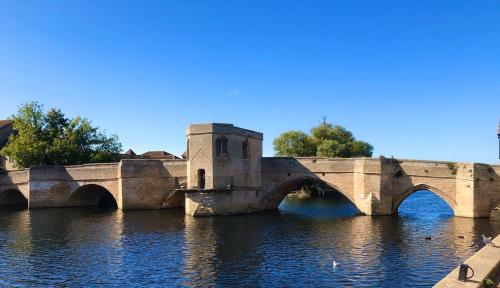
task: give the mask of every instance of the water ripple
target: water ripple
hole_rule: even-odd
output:
[[[330,199],[315,199],[303,202],[292,201],[283,203],[278,211],[230,217],[196,218],[185,216],[182,210],[109,212],[95,209],[0,210],[0,286],[20,287],[33,286],[64,286],[75,287],[88,286],[121,287],[125,286],[242,287],[430,287],[460,263],[482,247],[480,234],[495,235],[500,231],[500,216],[494,214],[492,219],[469,219],[452,217],[449,207],[431,194],[416,194],[403,203],[398,216],[378,217],[359,216],[351,204]],[[333,268],[332,261],[340,262],[339,266]]]

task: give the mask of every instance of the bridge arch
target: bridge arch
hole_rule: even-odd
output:
[[[71,193],[69,198],[69,202],[71,206],[94,206],[110,208],[117,208],[117,200],[113,194],[109,190],[104,187],[100,185],[94,184],[87,184],[77,188],[76,190]]]
[[[0,192],[0,206],[21,206],[28,207],[28,200],[19,190],[11,188],[12,189],[6,189]]]
[[[187,182],[183,182],[179,184],[178,184],[176,188],[181,188],[178,190],[176,189],[170,193],[167,194],[165,200],[163,201],[162,208],[167,208],[182,207],[184,206],[185,198],[185,192],[180,190],[181,189],[186,189],[187,185]]]
[[[400,206],[404,201],[404,200],[417,191],[422,190],[427,190],[432,192],[444,200],[453,211],[454,214],[456,214],[456,207],[457,205],[455,200],[446,193],[432,186],[425,184],[421,183],[414,186],[397,195],[393,198],[392,205],[392,211],[391,209],[392,214],[397,214]]]
[[[323,185],[329,188],[338,192],[351,202],[355,207],[359,210],[350,195],[340,189],[336,186],[321,179],[317,177],[307,176],[303,176],[301,177],[295,178],[282,183],[278,185],[272,190],[267,198],[266,205],[268,209],[276,209],[288,194],[301,188],[305,185],[314,183]]]

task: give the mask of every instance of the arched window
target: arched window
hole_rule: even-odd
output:
[[[248,146],[248,138],[245,138],[243,142],[242,143],[242,158],[244,159],[248,159],[248,153],[249,155]]]
[[[216,139],[216,156],[227,156],[228,154],[228,140],[226,137],[222,136],[221,136]]]

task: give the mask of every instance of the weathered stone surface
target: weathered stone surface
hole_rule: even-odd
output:
[[[169,201],[169,198],[174,197],[175,189],[179,187],[181,183],[185,182],[186,164],[185,160],[122,160],[120,167],[120,179],[119,183],[121,192],[120,197],[122,204],[122,209],[157,209],[182,205],[182,201]]]
[[[204,170],[205,189],[221,188],[225,188],[229,185],[243,189],[260,189],[261,184],[262,133],[236,127],[231,124],[227,124],[211,123],[212,124],[194,124],[189,126],[187,130],[188,146],[188,162],[187,166],[188,172],[188,188],[198,187],[198,175],[200,170]],[[218,155],[216,142],[223,137],[227,144],[227,151]],[[244,141],[246,144],[246,159],[243,154],[243,150]]]
[[[213,190],[209,190],[193,192],[187,192],[185,196],[186,198],[186,205],[185,203],[186,214],[193,216],[231,215],[252,212],[262,210],[259,200],[257,191],[251,191],[215,189]]]
[[[292,190],[299,187],[305,183],[318,182],[324,183],[338,191],[348,199],[363,213],[369,215],[387,215],[396,213],[401,203],[410,195],[416,191],[426,189],[435,193],[448,203],[457,216],[470,217],[489,217],[490,211],[500,203],[500,181],[499,177],[500,167],[483,164],[409,160],[359,158],[355,159],[319,158],[271,158],[262,158],[262,171],[263,183],[262,194],[264,206],[271,208],[277,207],[284,197]]]

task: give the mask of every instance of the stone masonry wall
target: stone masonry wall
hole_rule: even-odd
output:
[[[103,164],[83,165],[63,167],[59,166],[39,166],[31,167],[29,171],[29,205],[31,208],[52,207],[61,207],[74,206],[79,204],[70,201],[71,195],[79,188],[85,185],[92,184],[101,186],[108,190],[118,200],[119,193],[117,180],[118,170],[118,163],[111,164]]]
[[[120,167],[120,187],[121,193],[122,209],[156,209],[165,208],[168,197],[173,197],[176,188],[178,188],[182,181],[186,181],[186,161],[182,160],[172,160],[168,161],[154,160],[122,160]]]

